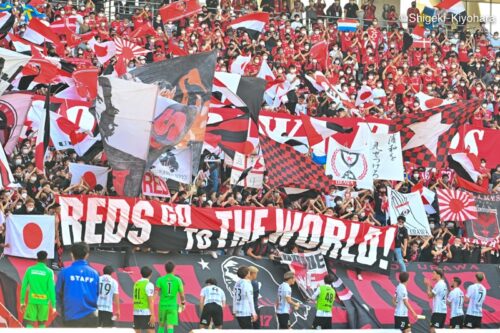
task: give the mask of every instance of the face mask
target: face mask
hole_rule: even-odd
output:
[[[242,200],[242,196],[241,195],[237,195],[236,198],[237,201],[241,201]]]
[[[434,225],[433,223],[429,225],[431,229],[434,229],[435,227],[435,223]]]
[[[26,208],[27,212],[30,212],[34,210],[34,207],[29,207],[27,206]]]
[[[32,177],[29,179],[33,182],[35,182],[37,179],[37,177]]]
[[[22,149],[22,153],[26,155],[27,154],[29,153],[29,149]]]
[[[18,210],[22,208],[22,205],[16,205],[16,209]]]
[[[339,206],[342,204],[342,201],[336,201],[336,205]]]
[[[486,165],[486,163],[481,163],[481,167],[485,167]]]
[[[22,164],[22,160],[18,159],[15,160],[15,165],[21,165]]]
[[[435,246],[439,249],[440,249],[444,246],[442,244],[438,244]]]

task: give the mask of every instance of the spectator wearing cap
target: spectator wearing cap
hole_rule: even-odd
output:
[[[395,243],[395,251],[394,251],[396,259],[400,266],[401,271],[406,272],[406,268],[405,263],[403,259],[406,255],[406,252],[408,244],[409,237],[408,232],[405,226],[406,218],[403,216],[399,216],[397,219],[397,226],[398,226]]]

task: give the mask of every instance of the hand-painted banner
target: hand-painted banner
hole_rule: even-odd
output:
[[[360,128],[352,145],[352,147],[359,147],[364,145],[368,145],[370,149],[373,169],[373,179],[404,181],[404,168],[402,155],[400,134],[399,132],[390,134],[386,133],[372,133],[368,127]]]
[[[323,255],[319,250],[314,252],[306,253],[294,253],[290,254],[284,253],[280,253],[280,260],[282,264],[287,264],[295,274],[297,284],[305,299],[312,299],[313,294],[320,285],[324,284],[322,279],[329,273]]]
[[[365,223],[359,223],[295,211],[271,208],[235,207],[228,209],[207,209],[184,205],[173,205],[162,202],[120,197],[88,196],[57,196],[58,201],[61,206],[61,232],[64,245],[69,245],[75,242],[84,241],[90,244],[114,244],[124,240],[136,245],[145,244],[158,250],[204,250],[237,247],[256,240],[265,235],[269,235],[271,242],[282,248],[292,244],[310,250],[320,250],[323,255],[343,263],[369,270],[386,272],[392,259],[396,227],[392,226],[386,227],[375,227]]]
[[[409,235],[430,236],[431,232],[424,205],[419,191],[406,194],[401,193],[390,188],[388,188],[389,210],[390,214],[391,224],[395,225],[397,222],[397,217],[402,216],[406,218],[405,226],[408,231]]]

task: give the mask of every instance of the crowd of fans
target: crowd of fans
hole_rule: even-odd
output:
[[[422,112],[416,93],[420,92],[447,100],[478,99],[484,101],[474,114],[473,124],[500,130],[500,60],[498,31],[493,34],[482,25],[475,30],[440,25],[426,32],[430,47],[425,49],[411,47],[403,52],[403,35],[417,24],[410,20],[406,29],[399,20],[394,8],[384,11],[385,22],[378,22],[379,9],[370,1],[359,6],[352,0],[342,8],[338,0],[328,7],[320,0],[305,6],[299,1],[262,1],[260,9],[271,13],[271,21],[257,39],[252,39],[246,32],[227,29],[230,19],[257,9],[256,1],[226,1],[208,0],[201,13],[175,22],[162,22],[160,15],[153,15],[148,4],[138,9],[130,8],[130,15],[116,16],[109,21],[103,10],[90,0],[78,7],[70,0],[65,4],[50,4],[39,8],[51,21],[77,15],[80,19],[78,34],[95,31],[97,41],[107,41],[118,35],[126,38],[143,24],[151,24],[157,33],[132,40],[152,52],[127,63],[129,69],[173,57],[172,42],[190,54],[218,49],[217,71],[227,71],[237,55],[252,55],[252,63],[246,67],[245,75],[256,76],[263,61],[267,62],[277,79],[287,80],[291,86],[287,102],[271,111],[294,114],[305,113],[311,116],[344,117],[360,117],[370,114],[376,117],[389,118],[395,115]],[[283,207],[384,226],[389,222],[387,188],[392,187],[404,193],[410,192],[412,187],[421,182],[432,190],[456,187],[452,170],[432,170],[416,166],[407,167],[408,179],[403,182],[374,181],[374,190],[332,187],[330,193],[319,193],[297,199],[267,185],[265,176],[263,188],[259,190],[230,186],[229,181],[231,168],[215,155],[202,165],[193,185],[177,184],[170,199],[147,198],[206,207],[227,207],[240,205]],[[56,214],[58,207],[54,200],[55,195],[62,193],[115,195],[111,180],[106,188],[98,185],[91,189],[85,182],[70,186],[71,175],[68,170],[68,163],[83,161],[74,151],[51,151],[50,160],[46,162],[46,174],[37,173],[34,164],[34,138],[33,134],[21,142],[9,160],[19,188],[0,191],[3,212],[17,214]],[[499,263],[499,244],[487,245],[461,241],[466,236],[463,224],[450,221],[441,221],[437,213],[429,215],[432,237],[409,237],[401,226],[396,245],[400,250],[399,263],[419,261],[443,262]],[[303,76],[320,70],[333,85],[337,85],[354,101],[359,88],[365,84],[378,91],[376,100],[348,110],[341,104],[332,102],[325,93],[312,93]],[[255,259],[277,256],[276,250],[265,237],[241,250]],[[113,63],[99,64],[88,45],[83,43],[74,48],[66,47],[66,56],[86,59],[103,70]],[[500,166],[490,171],[484,165],[479,184],[495,192],[500,192]],[[328,41],[330,56],[326,69],[309,54],[311,46],[322,40]],[[356,32],[338,32],[337,19],[341,17],[359,18],[361,9],[362,24]],[[13,30],[21,36],[26,28],[19,3],[14,1],[12,13],[19,17]],[[2,239],[5,233],[4,224],[0,224],[0,246],[8,246]],[[98,157],[87,163],[108,165]],[[1,46],[13,49],[13,45],[3,38]],[[57,234],[56,246],[61,254],[61,241]],[[305,250],[296,247],[286,250],[295,252]],[[412,6],[407,13],[415,13],[419,10]]]

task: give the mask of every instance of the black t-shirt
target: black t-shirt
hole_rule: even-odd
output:
[[[404,241],[404,240],[409,238],[407,229],[403,226],[402,228],[398,227],[397,236],[396,234],[395,248],[401,248],[402,244]]]
[[[454,263],[463,263],[465,262],[464,257],[464,251],[461,247],[457,247],[453,245],[450,248],[451,253],[453,258],[449,259],[449,262]]]

